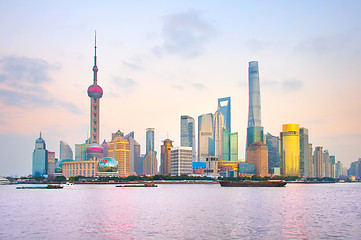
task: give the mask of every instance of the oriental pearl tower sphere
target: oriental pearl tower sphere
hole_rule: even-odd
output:
[[[96,52],[96,34],[95,36],[95,51],[93,71],[93,83],[88,89],[87,93],[91,100],[90,111],[90,143],[87,148],[87,154],[92,158],[101,158],[103,153],[103,149],[99,142],[99,111],[100,103],[99,101],[103,94],[103,90],[97,83],[97,72],[98,72]]]

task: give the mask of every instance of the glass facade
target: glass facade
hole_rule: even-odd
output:
[[[248,127],[247,130],[247,149],[252,143],[257,142],[264,142],[264,140],[263,127]]]
[[[320,178],[324,177],[323,172],[323,147],[318,146],[318,147],[315,148],[314,154],[313,159],[314,157],[314,162],[315,176],[316,178]]]
[[[300,158],[300,145],[299,128],[299,124],[283,124],[283,130],[281,133],[281,175],[288,176],[300,176],[300,164],[299,166]]]
[[[238,161],[238,133],[231,133],[230,140],[230,160],[233,161]]]
[[[42,176],[47,175],[48,155],[48,151],[46,150],[46,146],[45,142],[41,137],[41,133],[40,136],[36,141],[35,146],[34,152],[33,150],[32,165],[32,176]]]
[[[213,114],[211,113],[207,113],[209,114],[204,114],[198,117],[198,161],[201,162],[205,162],[207,157],[209,156],[209,139],[213,139],[213,128],[212,130],[213,124]]]
[[[181,121],[180,126],[181,126],[180,130],[181,142],[181,146],[188,147],[192,147],[192,151],[193,161],[194,163],[196,161],[196,157],[195,134],[195,122],[193,118],[192,117],[183,115],[182,117],[181,115]]]
[[[279,151],[280,144],[280,140],[278,136],[274,136],[269,133],[267,133],[266,136],[266,144],[268,147],[268,157],[269,171],[270,173],[274,173],[273,169],[276,167],[280,167],[280,149]]]
[[[154,130],[156,129],[152,128],[147,128],[146,131],[146,155],[147,155],[149,151],[153,150],[154,152]]]
[[[254,164],[244,163],[239,163],[238,167],[238,171],[240,175],[255,175],[255,166]]]
[[[223,131],[223,160],[231,160],[230,158],[231,148],[230,150],[231,146],[230,139],[231,141],[231,136],[228,130],[224,128]]]
[[[309,159],[308,148],[309,140],[308,129],[304,128],[300,128],[300,173],[301,177],[306,177],[306,178],[310,176],[309,169]]]
[[[223,158],[222,154],[223,150],[222,149],[223,132],[224,126],[224,117],[220,110],[219,106],[213,117],[213,138],[215,142],[215,155],[211,155],[216,157],[221,160]]]
[[[62,141],[60,141],[60,161],[64,159],[73,159],[73,152],[71,148],[66,142]]]
[[[227,98],[219,98],[218,101],[218,106],[224,117],[224,127],[228,130],[226,131],[231,132],[231,98],[229,97],[225,97]]]
[[[261,126],[261,109],[260,92],[259,73],[258,62],[256,61],[250,61],[248,70],[249,76],[249,110],[248,123],[248,127],[252,127]]]

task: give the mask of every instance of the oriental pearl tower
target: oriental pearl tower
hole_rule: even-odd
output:
[[[99,113],[100,101],[99,101],[103,94],[103,90],[97,83],[97,72],[98,72],[96,52],[96,34],[95,37],[95,46],[94,65],[92,69],[93,71],[93,84],[88,87],[87,93],[91,100],[90,105],[90,143],[87,148],[87,155],[94,159],[101,158],[103,152],[103,148],[99,143]]]

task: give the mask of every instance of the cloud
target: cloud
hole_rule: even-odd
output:
[[[116,88],[116,92],[127,93],[131,93],[138,84],[139,83],[131,78],[124,78],[114,77],[113,80],[113,84],[114,84]],[[116,96],[119,95],[116,93],[112,93]]]
[[[198,56],[202,54],[204,50],[204,44],[208,42],[210,39],[216,35],[214,28],[208,23],[202,19],[202,12],[194,10],[190,10],[190,11],[167,16],[165,19],[165,23],[163,29],[163,33],[164,41],[161,46],[157,46],[153,48],[153,53],[159,56],[163,55],[164,53],[173,54],[181,56],[185,58],[193,58]]]
[[[177,90],[184,90],[184,87],[180,85],[171,85],[171,87]]]
[[[122,61],[123,64],[128,67],[134,70],[143,70],[143,68],[135,64],[124,61]]]
[[[300,91],[303,87],[304,84],[303,81],[296,79],[292,78],[294,79],[287,79],[282,81],[270,80],[265,80],[260,82],[260,87],[262,90],[262,87],[269,88],[271,88],[275,90],[288,91]]]
[[[40,59],[34,59],[25,57],[11,56],[4,56],[0,61],[0,100],[7,105],[14,106],[27,109],[33,107],[47,107],[60,106],[73,113],[80,113],[80,109],[75,104],[54,98],[48,92],[44,86],[52,82],[53,80],[50,76],[49,72],[53,70],[57,70],[61,67],[50,64],[44,60]]]
[[[206,86],[202,84],[198,83],[192,83],[194,84],[190,84],[197,90],[202,90],[206,89]]]

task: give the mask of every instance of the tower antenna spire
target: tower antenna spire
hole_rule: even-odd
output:
[[[94,66],[97,66],[97,62],[96,59],[97,61],[96,52],[96,47],[97,49],[96,44],[96,30],[95,33],[95,49],[94,62]]]

